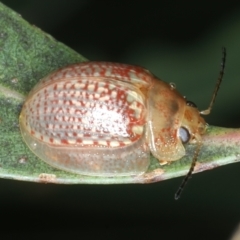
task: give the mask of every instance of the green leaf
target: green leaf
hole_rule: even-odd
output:
[[[36,157],[28,148],[23,141],[19,130],[18,119],[22,104],[26,95],[38,80],[60,67],[74,63],[86,61],[86,59],[63,44],[58,42],[53,38],[36,27],[30,25],[17,14],[0,3],[0,93],[0,131],[1,135],[0,142],[0,177],[4,178],[28,181],[41,182],[49,182],[69,184],[82,183],[106,184],[119,183],[149,183],[181,176],[186,174],[191,164],[194,150],[196,146],[192,145],[186,146],[187,153],[184,158],[169,165],[160,166],[158,160],[152,158],[151,163],[147,172],[138,176],[118,177],[92,177],[73,174],[58,170],[51,167]],[[207,133],[203,138],[203,145],[195,168],[195,172],[199,172],[230,163],[239,161],[240,151],[240,130],[214,127],[208,127]]]

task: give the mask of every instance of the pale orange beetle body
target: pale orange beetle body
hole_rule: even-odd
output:
[[[144,173],[149,167],[151,152],[163,164],[178,160],[185,155],[184,142],[201,142],[201,137],[204,133],[206,125],[197,108],[180,95],[173,86],[158,79],[148,71],[140,67],[122,64],[102,62],[85,62],[60,69],[41,80],[32,90],[24,103],[20,116],[20,127],[23,138],[29,147],[38,157],[54,167],[75,173],[94,176],[124,176]]]

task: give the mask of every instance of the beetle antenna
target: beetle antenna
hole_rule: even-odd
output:
[[[178,200],[179,199],[182,192],[185,186],[192,174],[194,170],[198,156],[202,145],[202,142],[198,142],[198,144],[195,150],[194,156],[192,162],[191,166],[187,174],[183,180],[180,186],[175,194],[175,200]]]
[[[222,59],[220,73],[214,90],[211,101],[210,102],[209,106],[206,110],[200,111],[201,116],[202,115],[206,115],[210,114],[211,111],[217,95],[219,89],[223,78],[225,66],[226,58],[226,48],[224,47],[222,47]]]

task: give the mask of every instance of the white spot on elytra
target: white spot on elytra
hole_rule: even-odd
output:
[[[76,99],[72,99],[72,101],[73,105],[77,106],[81,106],[81,105],[80,101]],[[73,114],[74,113],[74,109],[72,108],[70,108],[70,113]]]
[[[132,142],[132,141],[128,139],[129,140],[125,140],[122,142],[126,145],[130,145]]]
[[[88,112],[85,112],[84,116],[90,117],[91,115],[92,117],[92,112],[90,111],[86,111]]]
[[[76,144],[76,139],[70,138],[69,140],[68,138],[68,143],[71,144]]]
[[[75,113],[75,109],[73,108],[69,108],[69,114],[73,115]]]
[[[98,139],[98,136],[95,134],[94,135],[93,133],[92,138],[96,140]]]
[[[87,108],[91,107],[90,106],[90,102],[86,102],[85,104],[84,102],[84,106]]]
[[[122,106],[123,103],[122,100],[119,100],[118,102],[118,106]]]
[[[76,98],[79,98],[80,94],[80,91],[77,91],[75,89],[72,95]]]
[[[109,84],[108,88],[111,90],[117,87],[113,84]]]
[[[93,76],[98,77],[100,76],[100,74],[97,70],[96,72],[94,72]]]
[[[95,85],[91,84],[92,85],[88,85],[88,90],[90,91],[94,91]]]
[[[92,73],[92,69],[87,66],[85,67],[85,71],[87,74],[91,74]]]
[[[76,93],[76,91],[74,90],[70,90],[68,94],[71,95],[75,95]]]
[[[81,77],[87,77],[86,73],[82,72],[81,73]]]
[[[143,127],[141,126],[133,126],[132,128],[132,132],[139,135],[142,135],[143,131]]]
[[[113,147],[118,147],[120,145],[118,141],[110,141],[110,146]]]
[[[91,140],[84,140],[82,141],[83,145],[92,145],[93,143],[93,141]]]
[[[129,74],[131,81],[138,79],[138,78],[134,72],[129,72]]]
[[[56,144],[60,145],[61,143],[59,138],[54,138],[53,141],[54,139],[53,143]]]
[[[108,145],[106,141],[100,140],[102,141],[98,141],[99,145],[107,146]]]
[[[111,93],[111,97],[114,98],[116,98],[117,94],[117,92],[116,91],[112,91]]]
[[[69,120],[69,116],[65,116],[67,115],[63,116],[63,121],[68,122]]]
[[[83,134],[82,133],[78,133],[77,136],[79,138],[83,138]]]
[[[72,129],[74,130],[78,130],[78,126],[76,125],[72,125]]]
[[[106,88],[101,87],[100,86],[97,90],[98,93],[102,93],[105,89]]]
[[[127,93],[128,93],[127,97],[127,101],[130,102],[132,102],[136,99],[138,99],[138,94],[136,92],[132,91],[128,91]]]
[[[58,84],[57,82],[57,89],[62,89],[64,84],[63,82],[59,82]]]
[[[85,84],[83,83],[75,83],[74,87],[76,88],[74,89],[81,89],[85,87]]]
[[[84,124],[88,124],[89,123],[89,119],[87,118],[82,118],[82,123]]]
[[[89,94],[89,99],[92,100],[93,100],[93,94]]]
[[[95,93],[94,96],[95,98],[99,98],[100,96],[100,94],[99,93]]]
[[[140,108],[136,108],[135,111],[135,118],[139,119],[141,115],[142,109]]]
[[[112,73],[112,69],[111,68],[107,68],[105,74],[105,76],[111,76]]]
[[[69,82],[65,84],[66,89],[69,89],[71,87],[72,83],[70,82]]]
[[[132,103],[129,107],[129,108],[134,110],[135,114],[134,113],[135,118],[138,118],[136,119],[140,118],[140,117],[142,110],[141,108],[137,107],[137,102],[136,101]]]

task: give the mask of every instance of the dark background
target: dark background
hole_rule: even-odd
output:
[[[212,114],[206,118],[210,124],[227,127],[240,127],[240,66],[240,5],[227,0],[223,5],[217,1],[163,1],[87,0],[40,0],[3,0],[5,4],[21,14],[25,19],[74,49],[89,59],[121,62],[142,65],[167,82],[174,82],[179,90],[202,109],[207,108],[220,67],[222,46],[227,47],[227,58],[226,73]],[[2,225],[0,232],[4,240],[11,236],[20,237],[31,236],[35,239],[54,237],[72,239],[98,239],[102,237],[106,239],[153,239],[228,239],[240,221],[240,175],[240,164],[233,164],[213,170],[194,175],[185,190],[180,200],[174,201],[174,194],[182,179],[178,178],[150,185],[114,185],[108,186],[86,185],[69,186],[36,184],[6,180],[0,180],[1,220],[11,228],[11,232]]]

